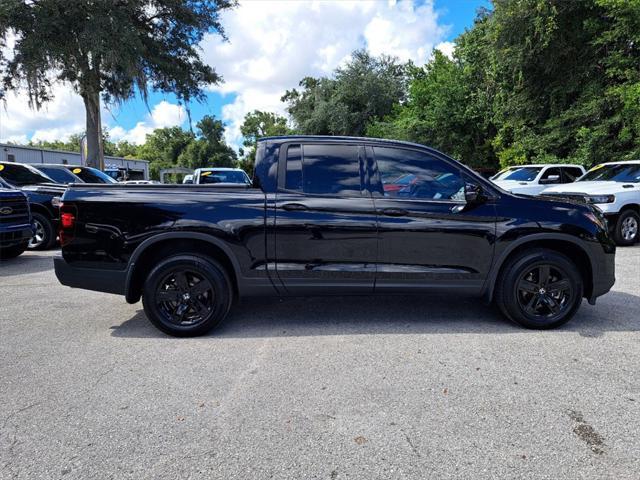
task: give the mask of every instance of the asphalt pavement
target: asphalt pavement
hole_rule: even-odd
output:
[[[31,252],[0,265],[0,478],[130,479],[396,479],[457,478],[640,479],[640,248],[618,249],[616,286],[593,307],[585,303],[571,323],[555,331],[528,331],[508,323],[493,309],[473,299],[440,296],[278,299],[249,299],[236,305],[223,325],[207,337],[179,340],[160,333],[146,320],[140,304],[127,305],[122,297],[62,287],[55,278],[51,259],[56,252]]]

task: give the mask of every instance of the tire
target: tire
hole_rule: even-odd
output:
[[[142,296],[144,311],[153,325],[166,334],[178,337],[192,337],[206,334],[223,321],[230,309],[233,298],[232,286],[224,267],[214,260],[204,256],[188,254],[171,256],[161,261],[151,270],[144,283]]]
[[[23,244],[16,245],[9,247],[0,247],[0,260],[4,260],[11,259],[15,258],[21,255],[28,247],[28,242]]]
[[[507,261],[496,284],[495,300],[500,310],[506,317],[525,328],[538,329],[551,329],[561,326],[571,319],[581,304],[584,289],[581,275],[577,267],[569,258],[555,251],[544,249],[537,249],[520,253]]]
[[[623,210],[620,214],[616,223],[613,234],[616,244],[622,246],[630,246],[637,242],[640,237],[640,215],[636,212],[632,210]]]
[[[32,218],[36,228],[36,233],[29,242],[28,248],[32,250],[45,250],[51,248],[55,244],[56,238],[56,234],[50,219],[39,213],[33,213]]]

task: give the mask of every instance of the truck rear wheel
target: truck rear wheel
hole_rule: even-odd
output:
[[[563,325],[571,319],[581,304],[583,293],[583,282],[580,272],[570,259],[555,251],[544,249],[526,251],[508,260],[496,285],[495,300],[502,313],[516,323],[526,328],[539,329],[550,329]]]
[[[233,292],[229,278],[224,268],[216,261],[208,257],[196,255],[176,255],[164,259],[151,270],[143,286],[143,304],[145,312],[152,324],[162,331],[172,336],[185,337],[199,336],[207,333],[215,327],[225,318],[232,302]]]
[[[632,210],[623,210],[620,214],[615,225],[613,235],[617,245],[624,246],[630,246],[637,242],[640,237],[640,215]]]

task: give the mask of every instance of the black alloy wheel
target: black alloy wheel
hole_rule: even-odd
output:
[[[155,301],[159,310],[168,322],[181,326],[195,326],[204,321],[212,310],[215,296],[214,290],[210,282],[202,275],[194,271],[177,267],[163,278],[158,285],[155,297]]]
[[[534,318],[551,320],[563,314],[566,309],[571,305],[572,292],[571,283],[564,272],[557,265],[541,264],[522,274],[516,288],[518,301],[520,306],[526,314]]]
[[[505,316],[516,323],[527,328],[548,329],[557,327],[569,321],[577,311],[582,301],[583,293],[583,281],[580,271],[570,258],[556,251],[537,248],[518,253],[507,260],[496,283],[495,302]]]
[[[203,335],[215,327],[224,319],[230,308],[233,297],[233,290],[226,270],[214,259],[197,254],[171,256],[159,261],[151,271],[144,282],[142,296],[145,313],[152,324],[162,331],[170,335],[184,337]]]

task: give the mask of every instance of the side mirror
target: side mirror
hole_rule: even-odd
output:
[[[478,204],[482,203],[486,200],[486,196],[483,189],[481,185],[476,184],[472,183],[465,183],[465,199],[468,204]]]
[[[560,176],[558,175],[549,175],[548,177],[539,181],[540,184],[550,184],[559,183],[560,179]]]

